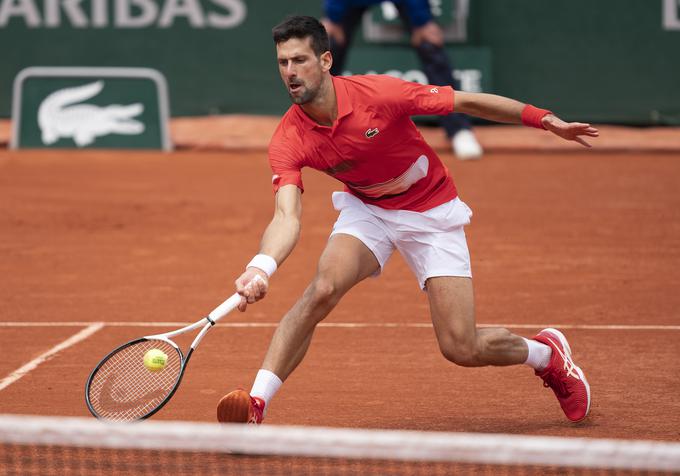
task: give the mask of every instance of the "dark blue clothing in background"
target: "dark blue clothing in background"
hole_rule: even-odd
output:
[[[382,0],[324,0],[324,8],[326,17],[334,23],[342,27],[345,35],[345,42],[342,46],[330,37],[331,51],[333,58],[333,64],[330,72],[334,75],[340,75],[344,69],[348,51],[354,33],[365,11],[375,4],[382,3]],[[452,76],[452,65],[443,47],[424,41],[415,48],[423,70],[430,84],[437,85],[449,85],[459,90],[459,86]],[[424,25],[433,19],[431,14],[428,0],[392,0],[400,15],[405,27],[409,32]],[[453,137],[460,129],[470,129],[469,119],[463,114],[455,113],[441,118],[441,123],[446,132],[448,137]]]
[[[341,24],[348,10],[355,8],[367,8],[377,4],[382,3],[383,0],[324,0],[324,9],[326,16],[334,23]],[[422,26],[433,19],[430,9],[428,1],[416,0],[393,0],[392,3],[399,8],[402,8],[406,13],[410,21],[410,24],[415,28]]]

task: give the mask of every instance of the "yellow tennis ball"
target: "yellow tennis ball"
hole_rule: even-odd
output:
[[[159,349],[154,348],[146,352],[143,359],[144,365],[149,371],[156,372],[160,371],[164,369],[167,363],[167,355]]]

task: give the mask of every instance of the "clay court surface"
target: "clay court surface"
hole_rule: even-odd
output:
[[[439,354],[428,316],[426,299],[399,255],[392,258],[382,278],[367,280],[351,292],[317,331],[308,356],[275,398],[266,422],[280,424],[680,440],[680,271],[680,160],[676,154],[592,153],[551,153],[491,153],[478,163],[464,163],[444,154],[464,201],[475,211],[467,232],[472,255],[479,324],[502,324],[527,337],[546,325],[560,326],[570,339],[576,360],[589,376],[593,397],[591,416],[579,425],[567,423],[553,395],[527,367],[466,369],[452,366]],[[15,378],[17,369],[64,343],[64,348],[0,391],[0,413],[87,416],[83,387],[91,369],[110,349],[137,336],[169,330],[202,317],[233,292],[233,282],[258,247],[260,234],[271,217],[273,201],[265,152],[179,152],[173,153],[1,151],[0,162],[0,379]],[[335,217],[329,194],[339,186],[321,173],[306,171],[302,240],[273,280],[267,300],[226,318],[207,335],[193,358],[177,395],[154,419],[214,421],[215,407],[221,395],[238,386],[249,388],[280,316],[291,306],[310,279]]]

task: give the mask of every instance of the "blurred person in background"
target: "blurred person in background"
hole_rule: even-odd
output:
[[[452,76],[452,65],[444,49],[444,36],[442,30],[433,18],[428,0],[392,0],[406,29],[410,35],[410,41],[417,54],[429,83],[435,85],[449,85],[459,90],[459,86]],[[341,75],[345,66],[347,54],[355,31],[364,13],[373,5],[382,3],[383,0],[324,0],[324,17],[322,21],[329,35],[333,62],[331,75]],[[450,140],[453,151],[460,160],[481,159],[483,150],[471,129],[470,121],[465,114],[453,113],[440,118],[441,124]]]

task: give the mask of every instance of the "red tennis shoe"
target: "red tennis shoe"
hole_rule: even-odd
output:
[[[576,422],[583,420],[589,412],[591,399],[589,385],[583,372],[573,361],[571,357],[571,350],[565,336],[558,330],[551,328],[546,328],[539,332],[533,339],[551,347],[552,355],[549,364],[544,370],[534,372],[544,381],[543,386],[552,388],[565,414],[569,420]]]
[[[262,423],[265,405],[265,401],[258,397],[251,397],[249,393],[242,389],[237,389],[222,397],[217,407],[217,418],[220,423],[247,423],[258,424]]]

